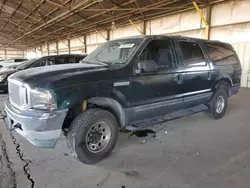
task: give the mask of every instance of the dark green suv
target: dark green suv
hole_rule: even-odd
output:
[[[18,72],[9,77],[9,99],[5,106],[10,128],[14,129],[33,144],[40,147],[54,147],[63,130],[67,132],[66,137],[70,151],[82,162],[88,164],[95,163],[107,157],[114,148],[117,138],[118,130],[122,128],[140,128],[140,122],[163,116],[168,113],[204,104],[208,106],[212,116],[216,119],[221,118],[226,112],[229,96],[237,93],[240,89],[241,67],[238,57],[231,45],[222,42],[180,37],[154,36],[137,36],[110,41],[99,47],[85,58],[83,64],[56,65],[52,67],[34,68]]]

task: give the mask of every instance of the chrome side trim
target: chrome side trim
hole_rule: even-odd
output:
[[[114,83],[114,87],[123,86],[128,86],[130,83],[130,81],[125,81],[121,82],[116,82]]]
[[[152,109],[159,108],[172,105],[176,105],[182,103],[183,98],[182,100],[182,98],[178,99],[174,99],[160,102],[158,102],[149,104],[136,107],[134,107],[134,109],[136,113],[139,112]]]
[[[193,92],[190,92],[182,94],[180,95],[183,97],[190,95],[194,95],[204,93],[212,91],[210,90],[212,89],[207,89],[205,90],[201,90]]]

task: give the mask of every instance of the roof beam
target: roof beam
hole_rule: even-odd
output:
[[[54,6],[55,7],[62,9],[66,9],[66,7],[57,3],[54,2],[50,0],[46,0],[46,2]]]
[[[76,22],[69,24],[69,26],[73,26],[77,24],[81,23],[87,20],[89,20],[96,17],[100,16],[108,12],[108,11],[104,11],[100,13],[92,16],[87,17],[87,18],[80,20],[77,22]],[[55,33],[60,31],[66,28],[67,27],[63,27],[61,28],[60,28],[56,30],[54,30],[54,31],[41,36],[38,38],[41,38],[45,36],[52,34],[50,33]],[[120,5],[120,6],[124,6],[134,2],[137,0],[131,0],[125,3]],[[100,21],[93,23],[92,23],[88,25],[93,25],[97,26],[97,23],[100,23],[104,20],[100,20]],[[110,21],[115,17],[110,17],[112,18],[103,19],[106,20],[108,19]],[[121,15],[117,15],[116,18],[121,17]],[[111,10],[108,10],[111,11],[116,8],[116,7]],[[128,15],[126,14],[125,14],[126,16]],[[79,29],[79,28],[80,27],[76,28]],[[166,1],[168,0],[163,0]],[[72,29],[75,30],[77,29]]]
[[[23,3],[22,6],[24,8],[30,13],[33,14],[34,17],[38,19],[39,19],[41,18],[37,16],[34,12],[36,9],[37,11],[36,5],[35,8],[32,10],[29,8]],[[31,1],[32,1],[33,0],[31,0]]]
[[[1,3],[0,6],[0,11],[1,13],[4,3],[5,5],[6,0],[4,0],[0,2]]]
[[[13,17],[9,20],[12,21],[17,21],[17,22],[22,21],[22,19],[14,18]],[[10,17],[0,16],[0,19],[3,20],[8,20],[9,18]],[[31,23],[35,23],[35,22],[30,20],[26,20],[23,22]],[[18,23],[16,23],[16,24],[17,24]]]
[[[120,20],[120,19],[129,17],[131,15],[136,13],[138,14],[140,13],[141,15],[141,11],[144,12],[148,10],[148,8],[154,7],[155,8],[168,5],[172,3],[168,0],[162,0],[162,1],[151,4],[146,6],[147,7],[142,7],[140,10],[136,11],[129,11],[125,13],[117,15],[113,17],[105,19],[103,19],[94,23],[87,25],[83,28],[81,27],[77,27],[73,29],[69,32],[67,32],[63,35],[61,36],[66,36],[72,34],[77,31],[81,31],[81,32],[89,29],[92,27],[96,26],[98,23],[102,24],[111,22],[112,21]],[[38,38],[42,38],[53,33],[60,31],[66,28],[61,28],[59,29],[44,35],[43,35]],[[102,12],[93,16],[87,17],[87,19],[90,19],[95,17],[100,16],[105,13],[107,12],[105,11],[103,12]],[[71,26],[82,22],[86,20],[80,20],[80,21],[70,24]],[[136,1],[134,0],[132,0],[126,3],[132,2]],[[122,6],[123,4],[119,5]],[[181,0],[178,1],[181,2]]]
[[[78,33],[78,35],[84,31],[87,32],[85,31],[89,32],[94,31],[93,26],[97,24],[95,23],[94,22],[91,26],[90,23],[87,27],[83,28],[79,28],[79,27],[75,29],[71,32],[64,33],[63,35],[58,35],[58,36],[53,39],[55,39],[66,37],[72,34],[74,34]],[[130,13],[120,16],[122,15],[116,15],[118,16],[109,19],[105,19],[97,22],[103,22],[103,24],[108,23],[113,20],[118,20],[122,18],[128,17],[131,13],[135,13],[138,14],[142,12],[140,11],[134,11],[132,12],[128,12]],[[53,33],[58,33],[59,30],[63,30],[62,29],[61,27],[60,29],[46,34],[38,37],[37,39],[42,38],[43,38],[40,42],[40,43],[46,39],[47,40],[52,39],[51,36]],[[154,7],[165,6],[172,2],[170,2],[165,0],[165,1],[158,2],[147,6],[146,5],[146,8],[151,7]],[[143,7],[142,10],[142,11],[146,11],[148,9],[144,10],[143,10],[145,7]],[[76,23],[73,23],[69,25],[72,26]],[[94,16],[100,16],[101,12],[100,14]],[[45,37],[49,35],[49,38]],[[36,41],[36,43],[39,43],[39,41]],[[180,7],[175,7],[176,9]],[[179,0],[179,4],[181,1]],[[91,17],[93,17],[92,15]]]
[[[8,19],[2,27],[1,26],[0,33],[2,31],[9,22],[12,17],[17,11],[18,8],[22,5],[22,1],[20,1],[14,10],[11,14]]]
[[[68,17],[72,15],[73,15],[70,10],[68,10],[51,19],[45,23],[24,34],[16,39],[10,42],[8,45],[13,43],[23,38],[28,35],[32,34],[34,32],[39,31],[37,30],[41,29],[49,24],[52,24],[54,22],[60,21],[64,19],[66,18],[64,17]],[[85,4],[86,4],[87,1],[83,1],[71,8],[72,11],[76,10],[80,8]],[[88,8],[90,6],[91,6],[97,2],[95,1],[95,2],[90,3],[84,7]]]
[[[31,14],[31,12],[28,13],[27,15],[25,15],[25,17],[13,28],[13,31],[16,27],[18,27],[23,21],[26,20],[27,18],[30,17]],[[33,12],[41,6],[43,2],[46,0],[43,0],[32,10]],[[38,20],[38,23],[40,20]],[[37,20],[36,20],[37,21]],[[37,22],[36,23],[37,23]]]
[[[32,26],[31,24],[31,28],[35,25],[42,21],[44,23],[46,23],[46,20],[45,19],[49,17],[52,14],[58,10],[60,9],[57,8],[53,9],[53,10],[44,16],[42,16],[39,10],[40,6],[45,2],[45,0],[41,0],[41,1],[37,6],[36,3],[32,0],[30,1],[33,3],[34,7],[32,11],[33,11],[33,12],[37,10],[38,14],[40,15],[40,19],[39,22],[35,22]],[[30,16],[31,12],[29,14],[25,16],[23,20],[22,20],[17,24],[18,25],[14,27],[13,30],[25,21]],[[63,5],[71,1],[72,0],[67,0],[67,1],[63,3]],[[25,29],[23,33],[26,31]]]

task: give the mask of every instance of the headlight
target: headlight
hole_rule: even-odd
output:
[[[31,89],[30,92],[30,102],[32,107],[38,109],[44,109],[53,110],[57,108],[56,101],[54,94],[52,92],[42,89]]]
[[[2,74],[1,76],[0,74],[0,82],[4,80],[7,76],[6,74]]]

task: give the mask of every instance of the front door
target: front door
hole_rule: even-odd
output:
[[[152,60],[156,62],[158,67],[157,71],[153,72],[147,72],[136,71],[135,75],[131,79],[131,91],[129,99],[130,106],[134,107],[135,116],[135,120],[139,120],[165,114],[170,111],[180,107],[182,102],[182,98],[173,98],[173,95],[176,94],[181,93],[181,84],[178,80],[178,76],[180,72],[176,59],[171,40],[166,39],[164,40],[154,40],[150,41],[141,54],[138,61]],[[137,67],[134,68],[137,69]]]
[[[179,40],[178,42],[182,55],[182,76],[183,80],[182,87],[182,92],[184,100],[183,101],[183,107],[188,107],[196,105],[205,103],[210,98],[212,94],[211,90],[212,86],[212,80],[209,63],[205,57],[202,49],[199,43],[195,41],[189,40]]]

